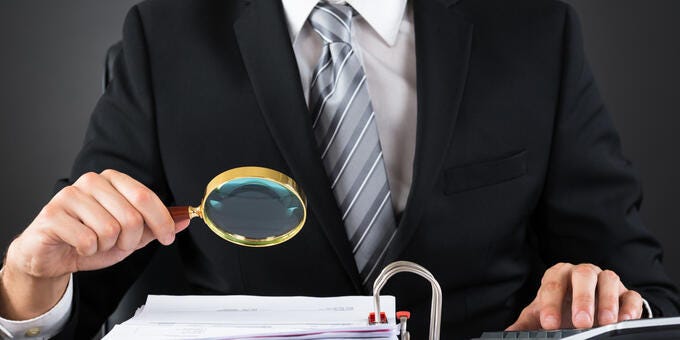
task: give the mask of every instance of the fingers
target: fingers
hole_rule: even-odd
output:
[[[638,292],[631,290],[626,290],[620,297],[620,302],[621,306],[619,312],[619,320],[626,320],[639,319],[642,314],[642,298]]]
[[[593,326],[594,322],[595,296],[598,279],[601,269],[591,264],[581,264],[576,266],[572,270],[571,280],[572,290],[572,324],[577,328],[589,328]]]
[[[168,245],[174,242],[175,234],[175,224],[165,206],[155,193],[134,179],[122,173],[112,170],[106,170],[100,175],[109,181],[115,190],[121,194],[134,208],[142,218],[142,225],[146,225],[152,232],[155,238],[159,240],[163,245]],[[140,222],[138,218],[135,214],[130,214],[129,218],[136,224]],[[138,241],[140,241],[143,228],[141,231],[135,228],[135,236],[139,236]],[[130,246],[125,239],[123,246]]]
[[[44,243],[49,243],[51,239],[57,239],[62,241],[74,248],[79,255],[84,256],[90,256],[96,253],[98,249],[98,237],[94,231],[63,210],[48,205],[41,211],[40,215],[45,218],[65,227],[61,228],[44,228],[44,235],[48,236],[39,240]]]
[[[598,325],[606,325],[620,321],[640,318],[643,307],[642,297],[636,292],[625,288],[617,274],[610,270],[602,270],[597,266],[590,264],[573,265],[566,263],[560,263],[548,269],[542,279],[541,284],[535,300],[526,308],[522,312],[516,322],[511,325],[507,330],[519,330],[542,329],[551,330],[559,328],[588,328]]]
[[[80,177],[72,186],[64,188],[55,198],[73,217],[79,220],[94,231],[98,240],[98,251],[106,251],[115,246],[120,249],[126,251],[139,249],[155,239],[166,245],[173,243],[176,228],[185,226],[176,226],[167,209],[157,196],[149,189],[129,176],[113,170],[106,170],[102,174],[88,173]]]
[[[64,212],[70,215],[77,222],[68,224],[71,228],[79,229],[79,225],[87,226],[94,232],[95,248],[98,251],[105,251],[111,249],[116,243],[120,230],[120,226],[117,220],[91,196],[83,192],[75,186],[71,186],[65,188],[58,193],[53,200],[54,203],[62,208]],[[77,227],[72,225],[77,223]],[[62,227],[61,229],[69,229]]]
[[[144,220],[142,216],[133,205],[129,203],[125,197],[113,187],[113,186],[107,179],[100,175],[92,173],[89,173],[82,176],[75,182],[73,186],[87,192],[104,208],[111,214],[119,224],[119,233],[116,239],[116,246],[122,250],[134,250],[140,242],[144,229]]]
[[[597,325],[605,325],[614,323],[618,321],[619,309],[619,297],[625,290],[617,274],[610,270],[604,270],[598,274],[597,291]]]
[[[561,328],[562,320],[562,311],[565,298],[568,291],[570,272],[573,265],[564,263],[553,266],[547,270],[541,282],[541,286],[537,294],[537,299],[539,303],[539,308],[540,328],[549,330]]]

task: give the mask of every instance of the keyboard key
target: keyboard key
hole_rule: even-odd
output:
[[[495,332],[484,332],[479,339],[482,340],[493,340],[516,339],[548,340],[553,339],[562,339],[585,331],[589,329],[564,329],[560,330],[545,331],[543,330],[535,331],[517,331]]]

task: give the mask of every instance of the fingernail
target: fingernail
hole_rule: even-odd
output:
[[[631,320],[632,318],[632,316],[628,314],[624,314],[622,317],[623,320]]]
[[[575,325],[576,323],[584,325],[587,324],[591,324],[592,321],[590,316],[587,312],[583,311],[579,311],[574,317],[574,321]]]
[[[601,311],[598,317],[599,320],[598,320],[600,324],[605,323],[610,323],[615,321],[615,319],[614,315],[611,311],[607,310],[602,310],[604,311]]]
[[[557,318],[551,315],[547,316],[546,316],[543,321],[543,325],[541,325],[545,328],[549,328],[551,329],[555,328],[558,328],[559,326]]]

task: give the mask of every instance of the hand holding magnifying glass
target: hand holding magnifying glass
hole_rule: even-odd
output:
[[[240,167],[221,173],[208,183],[205,196],[198,207],[185,206],[168,208],[175,221],[187,220],[196,217],[201,217],[213,232],[224,239],[239,245],[254,247],[264,247],[280,244],[290,239],[300,231],[306,220],[306,200],[305,195],[293,179],[277,171],[260,167]]]
[[[177,223],[170,227],[164,204],[151,190],[127,175],[114,170],[105,170],[101,174],[89,173],[82,175],[73,185],[65,187],[43,208],[38,216],[9,247],[2,277],[2,285],[15,300],[6,304],[18,306],[14,315],[18,319],[30,319],[47,311],[57,303],[66,289],[70,273],[106,268],[123,260],[156,238],[164,244],[172,243],[171,233],[184,229],[186,223]],[[214,233],[226,240],[241,245],[255,247],[271,246],[287,241],[300,231],[306,221],[306,198],[294,180],[279,172],[257,166],[231,169],[219,175],[208,184],[205,196],[198,207],[172,207],[168,209],[175,222],[183,222],[201,216]]]

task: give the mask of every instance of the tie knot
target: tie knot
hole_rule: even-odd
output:
[[[317,4],[310,15],[309,20],[312,27],[326,43],[332,43],[339,42],[350,43],[351,39],[351,22],[353,11],[351,7],[347,5],[333,5],[322,1]]]

